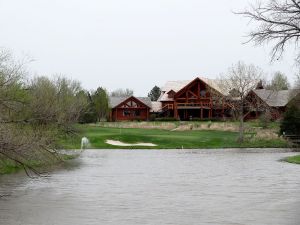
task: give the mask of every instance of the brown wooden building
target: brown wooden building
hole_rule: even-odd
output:
[[[181,120],[192,120],[198,119],[202,120],[209,119],[221,119],[234,117],[232,111],[234,101],[240,100],[230,97],[231,92],[222,90],[219,85],[219,80],[198,77],[193,80],[173,81],[168,81],[162,89],[161,95],[156,102],[151,102],[150,98],[140,97],[109,97],[111,110],[110,117],[110,121],[149,120],[150,114],[155,114],[159,117],[172,117]],[[258,85],[255,90],[252,90],[248,95],[249,100],[245,109],[248,111],[246,119],[254,119],[266,111],[271,112],[272,118],[276,119],[280,118],[285,110],[288,103],[297,92],[293,90],[279,91],[276,92],[263,89],[258,80]]]
[[[287,90],[278,90],[280,91],[261,89],[256,89],[258,90],[253,90],[248,94],[247,98],[250,98],[249,110],[249,114],[247,115],[246,119],[255,119],[265,113],[269,113],[270,119],[275,120],[282,118],[283,115],[286,110],[288,105],[296,96],[300,94],[300,90],[295,89]]]
[[[151,107],[151,102],[150,98],[138,97],[130,96],[132,97],[110,97],[109,100],[110,107],[111,109],[109,121],[123,121],[142,120],[147,120],[149,119],[149,115],[152,105]]]
[[[157,100],[162,103],[161,113],[165,116],[173,117],[177,119],[184,120],[190,120],[194,118],[204,119],[219,118],[229,116],[230,107],[225,100],[226,94],[223,93],[217,84],[217,81],[210,79],[197,77],[197,78],[191,81],[169,81],[162,89],[161,97]]]

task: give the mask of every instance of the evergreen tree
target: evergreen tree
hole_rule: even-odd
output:
[[[283,119],[281,122],[280,128],[280,132],[282,135],[284,131],[286,133],[284,134],[293,135],[300,135],[300,93],[298,93],[292,100],[289,104],[287,110],[284,115]],[[296,88],[299,88],[299,80],[296,80],[295,85]]]
[[[81,114],[79,120],[80,123],[94,123],[98,121],[98,116],[97,114],[95,105],[93,101],[92,100],[91,94],[88,92],[86,92],[82,94],[84,94],[87,100],[87,105],[85,109]]]
[[[158,86],[154,86],[150,92],[149,91],[148,97],[152,98],[151,99],[151,101],[157,101],[161,94],[161,90]]]
[[[97,114],[98,121],[102,120],[107,118],[109,114],[109,104],[108,95],[106,89],[100,87],[92,94],[91,98],[92,98],[93,105]]]
[[[286,133],[284,134],[293,135],[300,135],[300,109],[297,105],[293,103],[293,104],[289,106],[285,114],[280,126],[280,132],[282,135],[284,131]]]

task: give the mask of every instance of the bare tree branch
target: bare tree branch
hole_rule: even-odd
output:
[[[257,28],[249,33],[249,38],[248,42],[253,42],[257,45],[261,45],[265,43],[273,43],[273,47],[271,53],[271,58],[273,62],[273,60],[281,58],[287,46],[291,43],[293,43],[299,52],[298,45],[300,34],[300,1],[292,0],[271,0],[267,3],[260,2],[255,5],[251,5],[250,9],[240,12],[235,13],[250,19],[250,23],[251,22],[258,24]]]

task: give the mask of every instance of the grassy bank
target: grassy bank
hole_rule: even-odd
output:
[[[38,170],[38,172],[41,168],[41,170],[46,167],[52,166],[65,161],[68,160],[73,159],[77,156],[62,154],[59,155],[60,160],[55,161],[51,160],[31,160],[26,162],[26,166],[27,164],[28,166]],[[21,165],[10,160],[6,159],[0,159],[0,175],[14,173],[24,169]]]
[[[193,125],[192,129],[189,125],[182,125],[188,129],[179,129],[180,127],[171,130],[165,129],[160,129],[157,123],[155,129],[152,128],[153,124],[146,124],[146,127],[140,128],[123,128],[131,124],[122,123],[120,127],[110,127],[118,124],[105,123],[104,126],[100,125],[95,126],[87,125],[80,125],[79,128],[81,131],[80,135],[73,137],[68,137],[60,139],[60,145],[66,149],[76,149],[80,148],[80,143],[81,137],[85,136],[90,140],[92,148],[101,149],[117,149],[121,147],[110,145],[105,143],[107,139],[116,140],[128,143],[135,143],[142,142],[153,143],[157,145],[156,147],[143,147],[141,148],[150,149],[163,149],[190,148],[224,148],[239,147],[272,148],[287,147],[286,141],[280,138],[263,138],[257,137],[257,133],[253,132],[246,132],[246,141],[242,144],[237,143],[238,133],[239,132],[227,130],[222,130],[202,129],[200,122],[197,126]],[[138,148],[142,147],[123,147],[121,148]],[[169,125],[164,124],[163,127],[169,127]]]
[[[300,164],[300,155],[298,155],[296,156],[287,157],[286,159],[283,160],[290,163],[299,164]]]

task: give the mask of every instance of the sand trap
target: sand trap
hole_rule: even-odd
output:
[[[123,147],[132,146],[142,146],[153,147],[158,146],[152,143],[137,143],[133,144],[125,143],[120,141],[110,140],[106,140],[106,143],[111,145],[118,146],[125,146]]]

